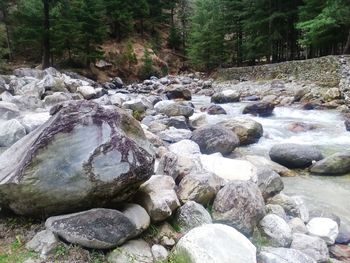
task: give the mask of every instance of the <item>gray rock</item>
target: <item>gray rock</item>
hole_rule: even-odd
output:
[[[178,85],[172,85],[166,88],[165,92],[168,99],[178,99],[191,100],[192,97],[191,94],[190,90],[186,88],[182,85],[180,84],[176,84]]]
[[[107,262],[110,263],[134,263],[138,262],[147,263],[153,263],[153,256],[149,244],[143,240],[131,240],[126,243],[122,246],[117,248],[107,255]]]
[[[287,221],[288,218],[286,213],[283,207],[279,205],[269,204],[268,203],[265,207],[266,209],[266,213],[269,214],[274,214],[280,217],[286,221]]]
[[[192,229],[199,226],[206,224],[210,224],[212,223],[212,219],[208,211],[201,205],[193,201],[188,201],[188,202],[178,209],[175,215],[174,222],[180,229],[181,233],[186,233]]]
[[[191,200],[201,204],[206,205],[212,202],[219,191],[222,185],[222,181],[219,177],[212,173],[206,172],[199,172],[197,173],[191,173],[185,176],[181,181],[178,188],[177,192],[178,196],[182,203],[185,203]]]
[[[57,104],[65,101],[72,100],[72,96],[68,93],[60,92],[56,92],[51,95],[46,96],[44,99],[44,104],[48,106]]]
[[[243,110],[243,114],[250,114],[255,116],[266,117],[271,116],[275,107],[274,104],[266,102],[255,102],[251,104],[246,106]]]
[[[279,193],[284,189],[284,185],[282,180],[279,174],[273,171],[272,169],[264,167],[260,167],[262,168],[258,168],[257,172],[258,184],[260,190],[264,198],[265,199],[269,198]]]
[[[172,215],[173,211],[177,209],[180,205],[180,203],[175,192],[175,183],[172,177],[168,176],[158,175],[153,175],[148,181],[141,185],[136,198],[139,203],[144,207],[150,216],[153,222],[157,222],[162,221],[166,219]]]
[[[182,129],[178,129],[171,127],[170,128],[163,131],[162,131],[158,134],[161,139],[167,142],[172,143],[178,142],[182,140],[190,139],[192,135],[192,133],[190,130]]]
[[[261,193],[258,187],[254,183],[247,181],[234,181],[225,185],[219,192],[214,200],[212,216],[214,221],[224,223],[234,227],[238,230],[246,235],[251,235],[255,227],[258,223],[265,215],[265,204]]]
[[[269,199],[267,200],[268,204],[270,204],[279,205],[283,207],[287,215],[293,217],[301,217],[301,213],[300,209],[298,205],[294,199],[282,193],[280,193]]]
[[[200,154],[200,150],[199,145],[194,142],[195,141],[187,140],[182,140],[169,146],[169,151],[170,151],[178,155],[191,155]]]
[[[292,231],[292,233],[297,233],[306,234],[308,231],[305,224],[304,223],[301,219],[296,217],[297,218],[292,218],[288,223]]]
[[[349,226],[343,223],[342,223],[339,228],[339,233],[336,239],[336,244],[346,244],[346,245],[350,243],[350,230]]]
[[[341,175],[346,174],[350,172],[350,153],[346,152],[342,153],[337,153],[317,162],[311,167],[310,171],[313,173],[320,175]]]
[[[291,144],[280,144],[272,147],[269,153],[271,160],[276,162],[289,168],[305,168],[311,165],[313,161],[317,161],[323,159],[321,152],[312,146],[305,145]]]
[[[168,127],[173,127],[179,129],[189,129],[189,128],[187,124],[186,118],[183,116],[176,116],[174,117],[166,118],[159,120],[160,122]]]
[[[209,115],[222,115],[220,114],[226,115],[227,113],[221,106],[217,105],[214,104],[214,105],[209,106],[206,110]]]
[[[162,101],[157,103],[154,107],[155,110],[159,113],[164,114],[169,117],[176,116],[183,116],[188,117],[192,116],[194,112],[194,108],[189,105],[188,103],[178,102],[168,101],[170,102]]]
[[[256,248],[246,237],[233,228],[226,225],[216,224],[208,224],[193,229],[180,239],[175,248],[174,252],[175,258],[180,258],[182,262],[191,263],[232,263],[234,259],[234,263],[256,263]]]
[[[287,248],[280,248],[264,247],[258,256],[259,263],[316,263],[316,261],[312,258],[298,250]]]
[[[169,254],[169,253],[166,248],[160,245],[156,244],[154,245],[153,245],[151,249],[153,257],[156,263],[157,262],[161,262],[166,260]]]
[[[48,218],[45,223],[46,228],[63,239],[70,243],[79,245],[84,247],[96,249],[110,249],[122,244],[128,239],[135,236],[136,228],[135,224],[127,217],[120,212],[116,210],[98,208],[78,213],[52,217]]]
[[[240,98],[240,94],[236,91],[232,90],[224,90],[224,91],[216,93],[211,97],[211,102],[214,103],[222,104],[227,103],[231,103],[238,102]]]
[[[292,232],[288,224],[280,217],[276,215],[272,214],[267,214],[259,223],[259,228],[260,228],[263,235],[269,240],[269,244],[273,246],[280,247],[289,247],[292,241]]]
[[[136,231],[135,236],[136,236],[140,234],[147,229],[150,225],[150,217],[147,212],[144,208],[137,204],[126,204],[121,210],[122,213],[134,223],[136,227]]]
[[[38,69],[26,68],[18,68],[13,71],[13,74],[18,77],[31,77],[39,79],[42,79],[44,76],[44,71]]]
[[[122,104],[123,108],[127,109],[131,109],[132,110],[140,113],[144,113],[147,109],[148,108],[146,104],[142,99],[134,99],[136,100],[131,100],[127,101]]]
[[[56,114],[42,126],[23,138],[0,156],[0,205],[11,209],[18,214],[39,216],[62,213],[122,202],[135,194],[137,188],[150,177],[154,169],[154,151],[145,137],[141,127],[137,121],[123,111],[114,107],[104,108],[92,102],[84,101],[79,101],[53,108],[52,112]]]
[[[15,119],[14,119],[3,122],[0,122],[0,147],[9,147],[22,138],[26,135],[26,130],[22,125],[20,122]]]
[[[19,108],[14,104],[12,103],[1,101],[0,102],[0,118],[4,120],[9,120],[18,117],[20,114]]]
[[[40,254],[40,257],[44,258],[48,256],[49,254],[53,253],[55,249],[59,246],[60,242],[58,238],[51,231],[47,230],[44,230],[39,232],[24,246],[29,250]]]
[[[221,125],[229,129],[235,133],[238,137],[241,145],[246,145],[255,143],[259,141],[259,140],[263,135],[263,128],[261,124],[249,118],[236,117],[236,118],[231,119],[218,123]]]
[[[37,128],[45,123],[50,117],[49,113],[47,112],[40,112],[36,113],[33,113],[24,115],[19,121],[25,129],[27,134],[28,134]]]
[[[326,262],[329,258],[329,254],[327,245],[324,240],[321,239],[321,238],[310,236],[303,234],[297,233],[293,235],[293,241],[290,248],[298,250],[304,253],[314,259],[318,262]]]
[[[219,152],[223,154],[228,154],[232,152],[239,144],[239,140],[237,136],[231,131],[222,126],[214,125],[207,125],[209,126],[204,126],[194,131],[192,135],[191,140],[195,141],[200,147],[202,153],[206,154],[210,154],[214,153]]]

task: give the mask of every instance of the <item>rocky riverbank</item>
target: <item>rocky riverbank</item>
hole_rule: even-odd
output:
[[[299,169],[325,175],[342,175],[350,172],[350,156],[342,152],[327,156],[315,147],[309,145],[279,144],[269,149],[269,157],[242,153],[240,149],[257,143],[265,136],[264,125],[253,119],[253,115],[265,118],[273,115],[276,107],[291,106],[306,109],[335,109],[344,113],[349,112],[347,99],[338,87],[328,88],[296,80],[280,80],[233,82],[219,83],[209,79],[203,80],[201,74],[150,79],[138,84],[124,85],[122,79],[116,78],[106,83],[97,83],[73,73],[61,73],[51,68],[44,71],[33,69],[17,69],[12,76],[0,76],[0,146],[5,150],[0,156],[0,262],[187,262],[191,263],[234,262],[243,263],[301,262],[349,262],[350,232],[341,220],[342,215],[334,215],[332,211],[310,210],[299,196],[288,196],[283,191],[284,185],[281,177],[298,175]],[[228,115],[226,104],[242,102],[246,103],[240,115],[211,124],[208,117]],[[289,129],[294,132],[318,129],[305,123],[294,123]],[[211,102],[200,106],[195,103],[194,96],[211,96]]]

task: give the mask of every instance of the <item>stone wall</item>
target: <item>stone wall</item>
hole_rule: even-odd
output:
[[[327,57],[305,60],[285,62],[258,66],[244,67],[231,68],[218,70],[214,77],[219,80],[225,81],[230,80],[259,80],[282,79],[291,79],[303,81],[309,81],[325,87],[338,87],[339,83],[342,78],[342,67],[341,58],[345,59],[350,64],[350,57],[338,56],[327,56]]]

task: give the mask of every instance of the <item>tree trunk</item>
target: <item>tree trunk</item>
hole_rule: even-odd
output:
[[[4,23],[5,24],[6,38],[7,46],[8,50],[9,60],[12,60],[13,59],[12,46],[10,38],[10,34],[8,25],[7,16],[7,11],[4,7],[3,13]]]
[[[44,9],[43,8],[44,13],[43,30],[44,28],[43,41],[43,48],[42,67],[44,69],[50,67],[50,34],[49,29],[50,31],[49,10],[49,0],[41,0],[43,1]]]
[[[343,54],[350,54],[350,29],[349,31],[347,41],[343,51]]]

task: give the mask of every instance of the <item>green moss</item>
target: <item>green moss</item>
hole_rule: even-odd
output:
[[[21,263],[27,260],[28,259],[34,259],[38,257],[37,253],[27,251],[24,246],[23,242],[21,241],[21,237],[17,236],[15,241],[14,241],[7,247],[1,248],[0,253],[0,263]]]

